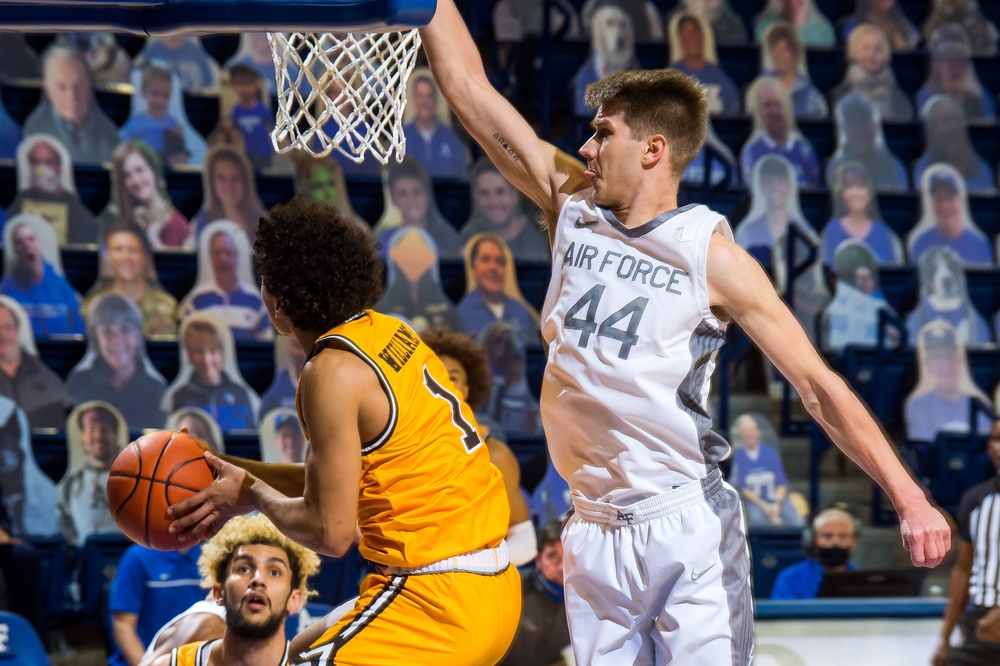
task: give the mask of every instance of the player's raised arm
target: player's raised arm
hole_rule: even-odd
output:
[[[565,197],[590,185],[583,175],[584,167],[579,161],[538,138],[534,130],[513,106],[493,88],[487,77],[478,51],[464,22],[452,0],[438,0],[437,11],[432,21],[420,31],[429,63],[436,81],[454,113],[507,179],[539,207],[548,221],[554,223]]]
[[[715,233],[710,244],[708,259],[709,296],[712,307],[736,321],[798,392],[804,406],[835,444],[867,473],[889,496],[899,516],[904,546],[909,550],[914,565],[931,567],[939,564],[950,547],[951,531],[943,516],[929,504],[923,491],[903,466],[877,423],[841,377],[832,371],[816,350],[795,317],[774,290],[766,274],[753,258],[737,245]]]

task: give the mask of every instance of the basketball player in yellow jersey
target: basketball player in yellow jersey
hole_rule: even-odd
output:
[[[255,509],[269,517],[283,534],[320,553],[341,557],[360,534],[359,550],[377,569],[363,580],[357,604],[303,653],[294,657],[301,663],[338,666],[388,664],[493,664],[500,660],[513,638],[520,612],[520,582],[504,541],[509,515],[504,484],[479,435],[471,409],[461,399],[442,363],[402,321],[372,311],[380,296],[382,267],[370,237],[329,206],[299,197],[275,207],[260,222],[255,243],[255,266],[263,281],[262,296],[278,333],[295,337],[310,353],[300,378],[297,397],[300,420],[310,439],[303,465],[271,465],[227,457],[205,456],[219,476],[208,488],[170,509],[177,518],[171,529],[185,538],[206,538],[229,517]]]

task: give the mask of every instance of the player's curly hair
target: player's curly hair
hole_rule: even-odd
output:
[[[363,230],[331,206],[296,195],[288,203],[276,205],[261,219],[254,244],[255,267],[265,287],[285,311],[296,328],[306,331],[325,332],[366,309],[374,307],[380,299],[383,285],[381,260],[376,256],[376,242]]]
[[[292,589],[298,589],[308,596],[316,593],[308,589],[308,579],[319,571],[320,560],[317,554],[293,541],[280,532],[264,514],[257,514],[252,516],[239,516],[232,519],[222,528],[216,536],[204,543],[197,563],[202,577],[202,586],[208,588],[225,580],[233,557],[240,546],[249,545],[263,545],[272,546],[284,550],[288,557],[291,569]]]
[[[425,344],[439,356],[448,356],[453,358],[466,370],[469,392],[466,402],[475,410],[480,409],[490,395],[493,379],[485,350],[470,336],[450,329],[440,328],[426,331],[420,335]]]

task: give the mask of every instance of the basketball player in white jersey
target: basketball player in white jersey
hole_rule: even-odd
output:
[[[510,182],[532,199],[545,215],[553,248],[553,273],[543,312],[542,335],[549,347],[540,408],[554,466],[570,485],[575,511],[563,532],[566,606],[577,664],[746,665],[752,660],[753,638],[750,562],[738,492],[723,482],[717,465],[730,454],[729,444],[711,431],[707,397],[714,360],[729,322],[737,322],[796,389],[807,409],[833,441],[882,486],[899,514],[902,537],[915,566],[937,566],[951,545],[948,525],[901,464],[881,430],[842,379],[827,367],[756,261],[734,243],[727,220],[704,206],[676,207],[679,178],[702,145],[706,132],[706,103],[698,83],[671,70],[623,72],[589,87],[586,102],[595,109],[594,134],[580,150],[585,166],[540,139],[516,110],[489,85],[479,54],[452,0],[439,0],[435,19],[421,31],[433,75],[457,116]]]

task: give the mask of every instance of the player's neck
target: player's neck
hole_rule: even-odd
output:
[[[630,201],[618,206],[610,207],[616,218],[627,228],[635,228],[643,225],[664,213],[674,210],[678,207],[677,182],[665,182],[648,179],[643,183],[639,185]]]
[[[213,646],[210,660],[211,666],[279,666],[286,651],[286,641],[284,631],[279,631],[271,638],[264,640],[242,638],[228,631],[221,642]]]

